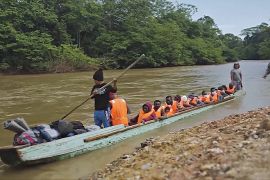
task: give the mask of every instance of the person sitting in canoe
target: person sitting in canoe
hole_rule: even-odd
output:
[[[220,95],[215,87],[214,87],[210,89],[210,95],[214,103],[215,101],[216,103],[219,102],[219,97],[220,99],[221,93]]]
[[[174,98],[173,104],[172,109],[173,107],[173,112],[176,113],[180,110],[184,108],[182,99],[180,95],[176,95]]]
[[[140,110],[138,115],[132,119],[131,119],[129,124],[132,125],[134,124],[146,122],[157,118],[153,108],[152,109],[152,105],[151,102],[145,102],[147,103],[143,104],[142,109]]]
[[[192,107],[192,105],[190,103],[190,99],[186,96],[185,95],[181,97],[183,104],[183,106],[187,108],[188,107]]]
[[[190,100],[189,104],[193,106],[203,105],[204,103],[200,101],[199,97],[193,93],[192,93],[188,95],[188,97]]]
[[[200,99],[203,103],[208,104],[210,104],[212,101],[212,96],[211,98],[210,94],[208,94],[204,91],[202,91],[202,96],[201,94]]]
[[[173,110],[173,109],[168,106],[167,107],[166,106],[164,110],[165,114],[164,117],[167,118],[175,114]]]
[[[164,106],[163,104],[163,108],[164,110],[167,106],[171,108],[172,108],[173,104],[173,101],[172,96],[166,96]]]
[[[111,115],[111,122],[113,126],[116,125],[123,124],[127,126],[128,126],[128,118],[127,114],[130,114],[130,110],[126,102],[123,98],[118,97],[116,93],[110,93]]]
[[[105,88],[101,88],[107,84],[103,82],[103,72],[101,68],[94,73],[93,77],[95,84],[92,89],[91,91],[91,95],[95,95],[91,98],[94,98],[95,102],[95,106],[94,117],[95,125],[102,127],[102,124],[104,128],[111,126],[110,125],[110,106],[109,99],[110,101],[109,94],[110,92],[115,93],[117,92],[116,80],[114,80],[113,86],[109,85]]]
[[[226,92],[225,90],[226,94],[231,95],[229,94],[234,94],[236,90],[233,84],[231,83],[229,83],[229,87],[228,85]]]
[[[153,109],[155,113],[157,118],[159,118],[165,115],[164,112],[164,110],[161,105],[161,101],[159,100],[155,100],[154,103]]]
[[[189,103],[193,106],[197,106],[198,104],[198,98],[193,94],[195,93],[192,93],[188,95],[188,97],[190,100],[190,102]]]
[[[180,107],[179,104],[180,106],[181,100],[181,96],[177,95],[176,95],[173,101],[172,96],[167,96],[165,99],[165,104],[163,105],[163,109],[167,108],[165,107],[170,107],[172,109],[173,113],[177,113]]]
[[[225,92],[227,89],[226,85],[221,85],[223,86],[219,86],[218,89],[219,92],[222,96],[224,100],[224,96],[225,97],[229,95]],[[224,86],[225,86],[225,87],[224,88]]]

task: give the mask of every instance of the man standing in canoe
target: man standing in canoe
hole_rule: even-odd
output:
[[[243,85],[242,87],[242,74],[240,70],[240,64],[237,62],[236,64],[235,62],[233,68],[230,73],[231,77],[231,82],[234,86],[237,89],[235,90],[239,90],[242,89]]]
[[[101,88],[107,84],[103,82],[103,72],[101,68],[94,73],[93,77],[95,84],[92,89],[91,92],[91,94],[95,100],[95,105],[94,118],[95,124],[101,127],[103,123],[103,127],[105,128],[110,126],[110,105],[109,101],[110,99],[109,94],[112,93],[116,93],[117,90],[116,81],[114,78],[113,86],[109,85],[107,87],[103,88]]]

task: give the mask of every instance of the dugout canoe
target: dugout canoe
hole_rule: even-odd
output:
[[[0,155],[2,162],[8,165],[13,166],[24,166],[37,164],[46,163],[58,160],[62,160],[68,158],[74,157],[81,154],[101,148],[111,145],[123,140],[142,133],[149,131],[185,118],[194,115],[212,108],[234,100],[238,97],[246,93],[243,91],[238,91],[233,95],[231,95],[221,102],[199,106],[184,110],[170,117],[165,119],[155,120],[150,121],[143,124],[138,124],[131,126],[126,127],[123,125],[119,125],[106,128],[95,131],[82,134],[70,137],[64,138],[49,142],[35,145],[31,146],[23,145],[25,146],[8,146],[0,148]]]

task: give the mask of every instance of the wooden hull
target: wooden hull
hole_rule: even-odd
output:
[[[114,126],[96,131],[82,134],[45,143],[32,146],[27,146],[4,147],[0,148],[0,154],[1,158],[4,163],[12,166],[23,165],[30,165],[49,162],[73,157],[78,155],[114,144],[118,142],[136,135],[141,134],[160,127],[199,113],[207,110],[214,107],[233,100],[238,96],[242,95],[244,91],[238,91],[236,94],[228,98],[224,101],[217,104],[211,104],[197,107],[183,111],[171,117],[162,120],[152,121],[142,124],[126,127],[124,125],[120,125]]]

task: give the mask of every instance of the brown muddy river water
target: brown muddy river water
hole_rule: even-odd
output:
[[[270,105],[270,76],[265,81],[262,77],[267,65],[268,61],[241,61],[240,63],[243,76],[243,84],[247,94],[239,99],[191,117],[172,124],[126,140],[112,146],[98,150],[70,159],[47,164],[24,168],[11,168],[4,165],[0,162],[0,179],[44,179],[48,180],[53,179],[76,179],[83,177],[100,168],[122,154],[132,152],[139,143],[148,137],[163,136],[171,131],[178,129],[191,127],[206,121],[210,121],[223,118],[228,115],[247,111],[253,109]],[[48,123],[60,118],[88,97],[91,88],[93,84],[92,76],[93,72],[57,74],[35,75],[0,76],[0,146],[8,145],[12,143],[13,133],[3,129],[2,124],[3,121],[17,117],[22,117],[30,124]],[[187,94],[191,92],[199,93],[203,90],[208,90],[213,86],[219,86],[223,84],[228,84],[230,79],[229,72],[234,64],[225,64],[223,65],[178,67],[155,69],[143,69],[129,70],[125,76],[118,80],[118,95],[126,99],[134,116],[145,101],[159,99],[164,101],[165,96],[178,94],[183,95]],[[74,120],[80,120],[87,124],[93,124],[93,100],[91,100],[70,115],[67,119]],[[115,78],[122,70],[111,70],[109,71],[104,71],[105,79],[109,82],[114,76]]]

